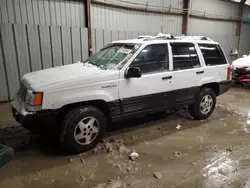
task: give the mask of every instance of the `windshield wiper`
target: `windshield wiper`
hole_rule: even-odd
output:
[[[91,64],[97,66],[96,64],[90,61],[85,61],[82,63],[87,64],[85,63]]]

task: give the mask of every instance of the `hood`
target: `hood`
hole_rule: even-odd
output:
[[[240,58],[232,62],[233,67],[235,68],[248,67],[246,66],[250,67],[250,56],[246,56],[248,57]]]
[[[106,71],[99,68],[93,65],[87,64],[89,65],[85,65],[82,63],[76,63],[74,64],[73,64],[62,66],[46,69],[39,71],[29,73],[25,75],[24,76],[23,81],[26,86],[32,88],[32,89],[39,88],[50,85],[74,79],[82,77],[88,77],[104,73]]]

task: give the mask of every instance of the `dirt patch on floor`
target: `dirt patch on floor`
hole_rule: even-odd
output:
[[[17,152],[14,159],[0,170],[0,187],[44,188],[61,187],[59,188],[74,187],[106,188],[131,187],[135,188],[198,187],[231,187],[229,188],[247,187],[250,181],[248,175],[250,171],[250,161],[249,154],[250,144],[249,131],[250,127],[246,123],[246,117],[234,112],[231,107],[223,106],[216,107],[215,113],[207,120],[201,121],[192,120],[186,109],[166,114],[158,114],[128,121],[119,124],[115,124],[109,127],[109,131],[102,141],[96,148],[89,152],[71,156],[65,156],[59,152],[56,144],[52,141],[44,141],[40,137],[36,137],[30,140],[23,149]],[[13,136],[9,128],[4,134],[6,138],[15,140],[18,136]],[[133,159],[129,158],[133,152],[139,154]],[[28,135],[31,133],[28,132],[22,135]]]

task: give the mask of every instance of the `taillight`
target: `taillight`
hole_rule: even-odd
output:
[[[227,80],[231,80],[231,67],[228,67],[227,70]]]

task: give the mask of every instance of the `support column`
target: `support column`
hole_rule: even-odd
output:
[[[93,54],[92,49],[92,34],[91,30],[92,32],[91,27],[91,0],[87,0],[86,9],[86,13],[88,33],[88,48],[89,56],[91,56]]]
[[[184,9],[183,13],[184,13],[183,17],[182,30],[182,34],[187,35],[188,33],[188,28],[189,14],[190,0],[184,0],[183,3],[183,11]]]
[[[238,17],[241,19],[237,22],[236,32],[236,36],[240,36],[241,31],[241,27],[243,19],[242,17],[243,17],[244,6],[246,1],[247,0],[241,0],[239,7],[238,13]]]

